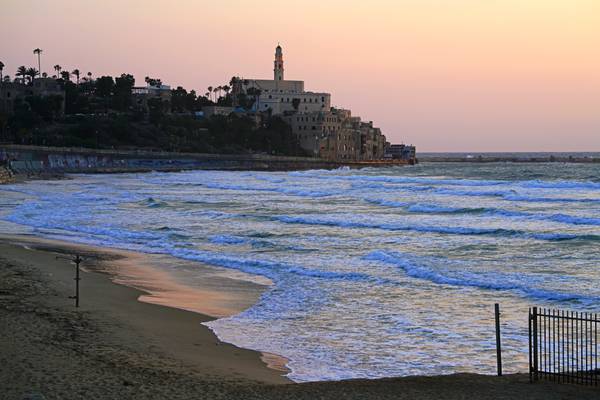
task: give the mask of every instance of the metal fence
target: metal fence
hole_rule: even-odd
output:
[[[600,379],[600,371],[598,365],[598,326],[600,322],[597,314],[568,311],[533,307],[529,309],[529,368],[531,381],[545,379],[557,382],[574,383],[598,386]]]

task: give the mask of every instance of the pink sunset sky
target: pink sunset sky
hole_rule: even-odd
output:
[[[225,85],[233,75],[251,78],[271,78],[274,49],[279,41],[283,48],[287,79],[305,80],[307,90],[331,92],[334,106],[347,108],[381,128],[391,142],[413,143],[422,151],[600,151],[600,0],[419,0],[321,1],[160,0],[3,0],[0,9],[0,60],[5,64],[4,73],[13,76],[19,65],[38,66],[31,50],[42,47],[42,70],[52,75],[55,63],[67,70],[91,71],[96,76],[132,73],[140,86],[145,76],[161,78],[165,83],[204,93],[207,86]]]

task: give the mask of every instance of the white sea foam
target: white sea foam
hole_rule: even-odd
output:
[[[526,371],[527,358],[526,311],[529,306],[584,308],[589,311],[600,311],[600,292],[597,248],[600,235],[600,183],[590,180],[600,175],[597,165],[576,165],[567,171],[543,165],[528,165],[526,171],[517,165],[437,164],[403,168],[288,172],[193,171],[170,173],[76,176],[69,180],[0,186],[0,230],[13,232],[17,223],[35,234],[173,256],[269,278],[274,283],[255,306],[236,316],[208,323],[220,337],[235,344],[282,355],[290,359],[291,378],[298,381],[474,371],[493,373],[495,366],[493,342],[488,330],[493,302],[501,302],[508,372]]]

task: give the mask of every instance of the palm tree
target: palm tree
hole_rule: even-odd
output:
[[[4,81],[3,80],[3,78],[2,74],[4,66],[5,66],[3,62],[0,61],[0,82]]]
[[[39,75],[39,71],[34,68],[28,68],[25,75],[29,77],[29,82],[32,83],[37,75]]]
[[[61,78],[65,81],[69,81],[71,73],[70,72],[65,70],[60,73]]]
[[[207,90],[209,94],[209,100],[213,100],[211,98],[213,89],[212,85],[211,87],[210,85],[207,89]]]
[[[75,69],[70,73],[76,76],[76,80],[78,86],[79,85],[80,71],[77,69]]]
[[[27,75],[27,69],[25,66],[21,66],[17,69],[16,76],[21,76],[22,78],[22,83],[25,83],[25,78]]]
[[[61,66],[57,64],[58,65],[56,65],[52,68],[57,72],[57,76],[61,76],[61,72],[62,68]]]
[[[43,51],[42,49],[38,48],[37,48],[33,50],[34,55],[35,54],[37,54],[38,58],[38,71],[41,71],[41,54]]]
[[[92,74],[91,72],[87,72],[88,81],[91,82],[92,80]]]
[[[214,95],[215,99],[215,103],[217,103],[217,93],[219,89],[218,87],[215,87],[213,90]]]

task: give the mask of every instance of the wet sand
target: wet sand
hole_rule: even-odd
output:
[[[202,322],[240,311],[256,301],[268,283],[245,276],[234,279],[209,266],[194,265],[195,273],[203,269],[192,288],[182,283],[190,277],[184,263],[174,275],[160,269],[160,264],[175,261],[138,253],[76,245],[21,236],[0,238],[0,390],[0,399],[20,399],[29,394],[41,394],[47,399],[351,399],[467,399],[573,399],[600,398],[600,389],[547,383],[529,384],[527,375],[500,377],[464,374],[435,377],[416,377],[295,384],[283,376],[286,372],[267,367],[260,353],[221,342]],[[72,304],[74,266],[67,261],[56,256],[79,252],[86,259],[81,284],[81,307],[77,310]],[[280,369],[284,360],[272,354],[268,359]]]

